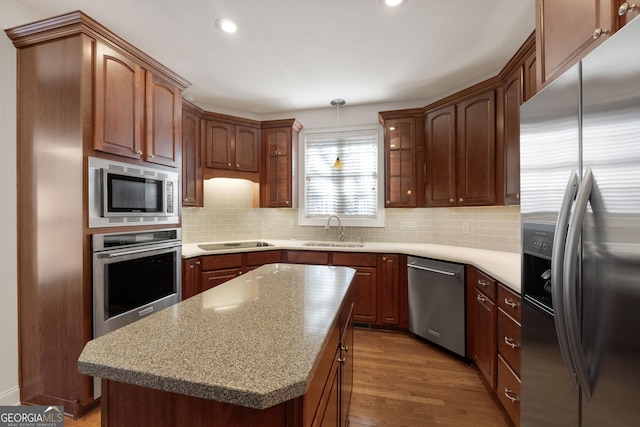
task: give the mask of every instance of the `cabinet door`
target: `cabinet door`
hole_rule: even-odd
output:
[[[292,154],[291,129],[287,128],[276,128],[262,130],[266,154],[263,193],[263,207],[292,207]]]
[[[541,87],[558,76],[571,65],[577,63],[587,52],[607,38],[607,33],[615,32],[613,14],[613,0],[536,0],[536,51],[540,83]]]
[[[349,425],[348,419],[353,387],[354,360],[353,343],[352,317],[349,317],[345,334],[342,338],[340,350],[340,409],[340,426],[345,427]]]
[[[399,255],[380,255],[378,261],[378,276],[379,284],[378,289],[379,295],[380,323],[394,325],[399,325],[400,303],[400,292]]]
[[[632,20],[640,14],[640,9],[636,2],[624,0],[617,0],[615,3],[615,10],[618,15],[618,28],[621,28]]]
[[[526,102],[531,98],[537,93],[537,69],[536,71],[537,64],[535,52],[534,50],[525,60],[524,66],[523,87],[524,92],[522,102]]]
[[[505,204],[509,204],[514,205],[519,204],[520,196],[520,106],[522,102],[523,82],[523,67],[519,67],[506,82],[504,88],[504,116],[505,162]]]
[[[417,180],[416,175],[417,160],[416,139],[416,126],[414,118],[391,119],[385,122],[385,171],[386,175],[385,202],[385,207],[416,207]]]
[[[94,149],[96,150],[137,159],[142,158],[142,136],[144,120],[144,109],[145,71],[134,61],[114,50],[98,42],[96,46],[95,73],[95,111],[94,134]]]
[[[182,108],[181,91],[163,79],[147,71],[146,76],[146,120],[145,161],[175,167],[179,166],[181,162],[182,134],[181,128],[182,124]]]
[[[472,358],[490,386],[495,390],[496,384],[497,332],[497,310],[495,304],[485,295],[476,289],[474,291],[475,295],[473,313],[475,326],[473,344]]]
[[[244,126],[236,126],[235,133],[235,145],[233,151],[235,162],[233,168],[238,171],[255,172],[259,171],[259,133],[258,129]]]
[[[456,146],[455,105],[450,105],[427,114],[425,125],[426,143],[426,200],[427,206],[455,206],[455,200],[456,158],[455,154]]]
[[[203,207],[203,184],[201,164],[201,149],[200,145],[201,139],[201,122],[199,116],[184,108],[182,122],[182,206]]]
[[[378,322],[377,309],[377,275],[375,267],[357,267],[355,276],[352,283],[352,292],[354,304],[353,313],[353,318],[354,322],[358,322],[370,324],[375,324]]]
[[[235,135],[235,127],[230,124],[222,123],[211,121],[207,121],[205,135],[205,164],[207,168],[221,169],[232,170],[232,146]]]
[[[199,257],[194,259],[187,259],[183,261],[182,270],[182,299],[184,300],[201,292],[201,261]]]
[[[458,103],[456,107],[456,186],[457,204],[466,206],[493,205],[496,201],[496,174],[495,149],[496,145],[495,130],[496,119],[495,114],[495,92],[492,90],[488,92]]]

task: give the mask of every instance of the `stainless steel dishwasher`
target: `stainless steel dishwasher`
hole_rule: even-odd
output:
[[[408,256],[408,263],[409,330],[419,336],[465,358],[465,265],[445,262],[424,258]]]

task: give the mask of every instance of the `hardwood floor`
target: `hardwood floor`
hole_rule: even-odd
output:
[[[484,384],[479,372],[475,367],[405,333],[355,329],[354,339],[354,384],[350,415],[350,427],[390,426],[397,427],[453,426],[496,427],[513,425],[497,399]]]
[[[405,333],[360,329],[355,329],[354,334],[354,384],[350,420],[351,427],[370,427],[374,426],[399,427],[453,426],[458,427],[509,427],[513,426],[497,399],[485,386],[478,369],[444,352]],[[65,427],[100,427],[100,410],[98,408],[77,421],[65,419]]]

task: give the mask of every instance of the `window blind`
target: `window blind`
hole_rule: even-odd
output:
[[[335,214],[342,217],[359,218],[376,218],[377,213],[378,181],[378,136],[375,130],[341,133],[339,140],[327,134],[309,135],[306,142],[305,155],[305,215],[309,218],[320,218]],[[343,169],[334,169],[333,166],[338,156],[342,162]]]

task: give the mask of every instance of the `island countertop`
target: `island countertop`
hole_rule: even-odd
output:
[[[78,361],[79,373],[126,383],[253,408],[264,409],[305,394],[316,367],[318,357],[324,349],[332,326],[336,320],[356,270],[344,267],[280,264],[266,265],[150,316],[87,343]]]

